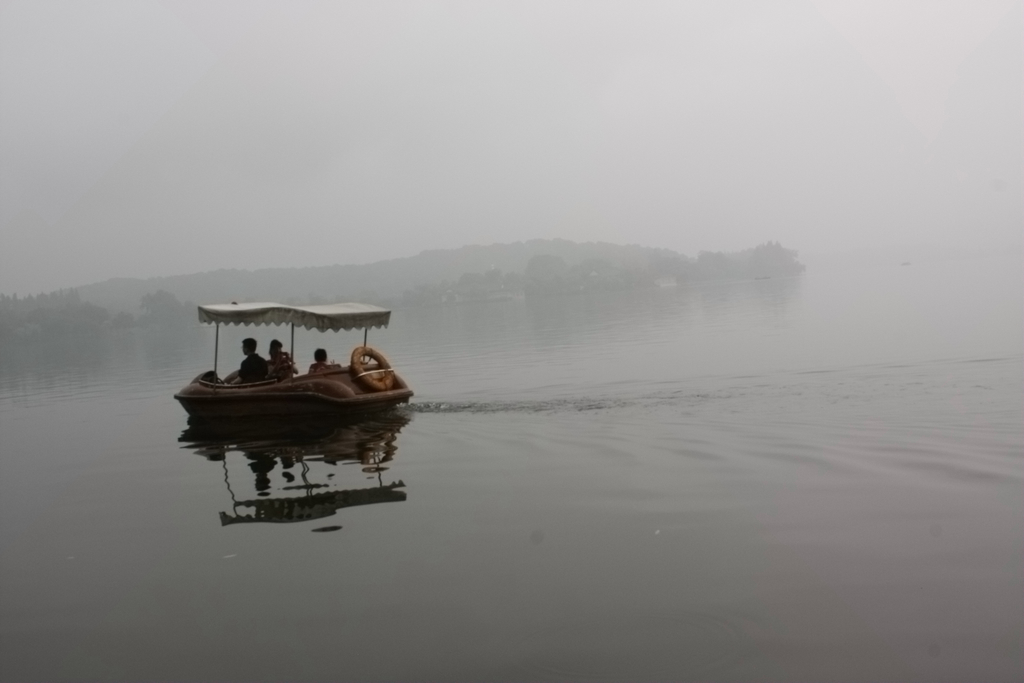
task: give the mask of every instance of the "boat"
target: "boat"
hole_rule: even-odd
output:
[[[384,354],[367,345],[369,328],[388,327],[391,311],[373,305],[354,303],[307,306],[291,306],[275,303],[231,303],[198,306],[199,322],[215,325],[214,368],[197,376],[174,396],[192,419],[268,418],[321,415],[346,416],[385,409],[408,401],[414,393],[393,368]],[[287,379],[241,384],[227,384],[217,373],[219,349],[219,326],[224,325],[291,325],[291,351],[294,352],[294,332],[296,326],[321,332],[360,329],[364,331],[363,344],[354,348],[348,365],[313,374],[300,375]]]

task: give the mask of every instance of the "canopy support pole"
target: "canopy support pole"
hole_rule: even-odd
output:
[[[216,380],[218,379],[217,372],[218,363],[219,347],[219,322],[215,324],[215,348],[214,371],[214,389],[216,389]]]
[[[368,334],[368,328],[364,328],[364,340],[363,344],[364,348],[367,344]]]
[[[291,325],[291,336],[290,353],[293,363],[295,358],[294,345],[295,327],[293,322]]]

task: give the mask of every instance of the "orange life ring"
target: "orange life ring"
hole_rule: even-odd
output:
[[[386,391],[392,389],[395,383],[395,375],[389,362],[381,352],[368,346],[357,346],[352,352],[350,362],[350,372],[354,380],[371,391]],[[368,366],[370,361],[376,361],[376,367]]]

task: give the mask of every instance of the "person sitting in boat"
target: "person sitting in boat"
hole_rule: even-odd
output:
[[[280,380],[289,379],[297,373],[295,366],[289,354],[283,350],[283,344],[278,340],[275,339],[270,342],[270,354],[268,374],[268,378]]]
[[[308,373],[312,374],[324,372],[337,367],[334,363],[328,361],[327,352],[321,348],[315,349],[314,356],[315,362],[310,365]]]
[[[242,362],[235,378],[226,378],[230,383],[239,384],[243,384],[263,381],[267,379],[268,371],[268,365],[266,360],[256,353],[257,345],[257,341],[252,338],[245,338],[242,343],[242,350],[246,357]]]

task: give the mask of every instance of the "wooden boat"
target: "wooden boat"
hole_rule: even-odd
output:
[[[174,396],[191,417],[202,419],[261,417],[286,417],[306,415],[328,415],[341,416],[378,410],[407,402],[413,393],[380,352],[366,345],[368,329],[375,327],[388,327],[391,311],[376,306],[352,303],[299,307],[270,303],[232,303],[198,306],[199,321],[216,325],[214,370],[197,376]],[[219,328],[221,324],[239,325],[290,324],[293,350],[295,326],[324,331],[364,329],[364,343],[353,350],[350,365],[315,374],[301,375],[279,381],[272,379],[248,384],[225,384],[217,374],[217,360],[219,349]]]

